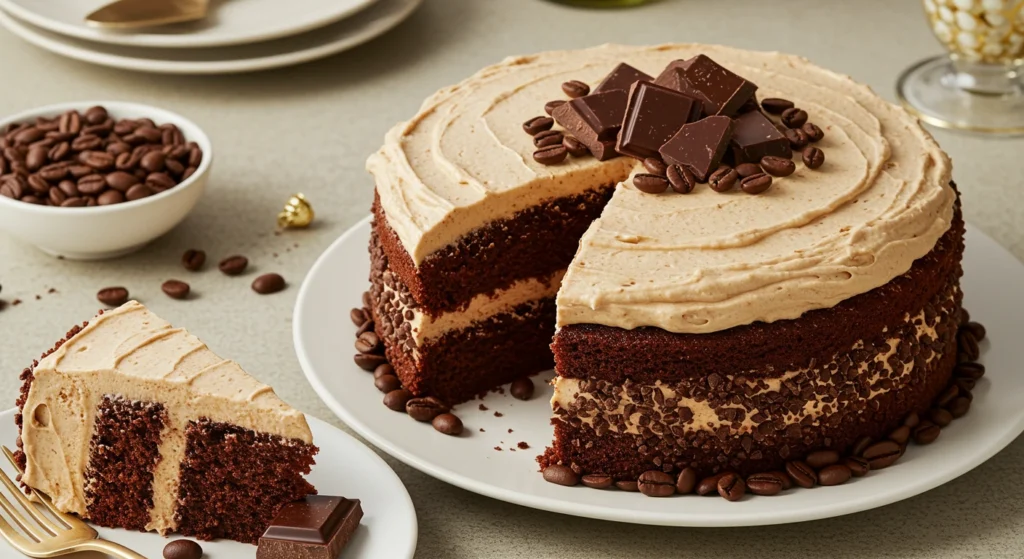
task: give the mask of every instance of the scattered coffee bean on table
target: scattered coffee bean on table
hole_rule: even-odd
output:
[[[163,550],[163,555],[164,559],[200,559],[203,554],[202,547],[197,543],[193,541],[184,539],[178,539],[167,544]]]
[[[183,266],[186,270],[193,271],[198,271],[204,266],[206,259],[206,254],[204,251],[196,249],[188,249],[183,254],[181,260]]]
[[[443,413],[433,418],[432,425],[437,431],[450,436],[459,436],[463,431],[463,424],[460,418],[453,414],[449,413]]]
[[[787,109],[793,108],[795,106],[793,102],[785,99],[777,98],[766,98],[761,101],[761,106],[767,113],[771,114],[780,115]]]
[[[537,116],[523,123],[523,128],[525,132],[533,136],[543,131],[549,130],[553,127],[554,121],[551,117],[543,116]]]
[[[816,147],[807,147],[802,152],[802,160],[807,167],[811,169],[817,169],[821,167],[825,160],[824,152],[820,149]]]
[[[793,174],[796,170],[796,166],[792,159],[773,156],[766,156],[760,161],[760,166],[764,171],[773,176],[780,177],[785,177]],[[748,176],[753,176],[753,174]]]
[[[128,301],[129,297],[129,293],[127,289],[123,287],[107,287],[98,291],[97,298],[101,303],[111,307],[117,307],[122,305]]]
[[[590,93],[590,86],[583,82],[578,80],[569,80],[571,81],[564,82],[561,87],[564,93],[571,98],[576,98],[585,96]]]
[[[798,108],[792,107],[783,111],[781,118],[782,123],[789,128],[800,128],[807,122],[808,116],[807,112]]]
[[[545,481],[556,484],[566,486],[576,486],[579,482],[579,476],[568,467],[560,465],[551,465],[543,470],[543,477]]]
[[[757,195],[766,192],[772,185],[772,177],[766,173],[759,173],[761,174],[752,175],[741,180],[741,189],[748,194]]]
[[[274,273],[270,273],[259,276],[255,279],[251,286],[256,293],[264,295],[276,293],[285,289],[286,283],[284,279],[281,275]]]
[[[513,397],[520,400],[528,400],[534,395],[535,386],[532,380],[527,377],[523,377],[512,382],[510,388],[510,392]]]
[[[246,257],[239,255],[234,255],[221,260],[218,266],[219,270],[226,275],[233,276],[242,274],[248,266],[248,260]]]
[[[717,192],[726,192],[732,189],[735,185],[739,177],[738,173],[731,167],[723,165],[711,174],[708,178],[708,183],[711,188]]]
[[[187,298],[190,292],[190,285],[182,281],[172,279],[164,282],[161,287],[162,291],[171,298],[181,300]]]

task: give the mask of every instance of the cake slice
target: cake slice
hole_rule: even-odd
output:
[[[317,492],[302,476],[309,473],[317,451],[304,415],[281,401],[270,388],[247,374],[237,363],[220,358],[194,336],[156,316],[134,300],[73,329],[35,364],[23,372],[16,422],[21,430],[16,457],[24,472],[20,482],[50,496],[57,508],[103,526],[168,533],[175,532],[201,539],[226,538],[254,544],[283,505]]]

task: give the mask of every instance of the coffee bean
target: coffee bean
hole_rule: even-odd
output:
[[[529,400],[533,396],[535,388],[533,381],[527,377],[523,377],[512,382],[510,388],[510,392],[513,397],[520,400]]]
[[[141,126],[133,132],[134,137],[140,138],[145,143],[160,143],[162,140],[162,131],[152,126]]]
[[[540,132],[551,129],[554,125],[554,121],[551,117],[537,116],[523,123],[523,128],[526,133],[532,136],[534,136]]]
[[[380,339],[375,332],[368,331],[359,335],[355,342],[355,349],[363,353],[378,353],[382,348],[381,340]]]
[[[386,394],[383,401],[384,405],[393,411],[400,412],[405,412],[407,403],[414,397],[408,390],[402,389],[398,389],[390,392]]]
[[[595,489],[605,489],[611,487],[614,482],[613,478],[610,475],[598,473],[584,475],[581,479],[581,483],[585,486]]]
[[[578,80],[569,80],[571,81],[564,82],[561,87],[564,93],[571,98],[576,98],[588,95],[590,92],[590,86],[583,82]]]
[[[98,171],[106,171],[114,168],[115,160],[114,156],[108,153],[100,151],[82,151],[78,156],[78,161],[87,166]]]
[[[653,174],[647,173],[638,173],[633,178],[633,185],[640,191],[651,194],[656,194],[664,192],[669,186],[667,178]]]
[[[369,316],[360,308],[353,308],[350,312],[350,318],[354,325],[358,327],[362,325],[369,320]],[[233,273],[228,275],[234,275]],[[221,264],[223,267],[223,262]]]
[[[735,169],[739,175],[739,176],[744,178],[764,172],[758,164],[754,163],[743,163],[736,166]]]
[[[721,477],[725,476],[725,472],[706,477],[700,480],[695,487],[696,494],[702,496],[715,495],[718,491],[718,483]]]
[[[818,474],[819,484],[823,486],[833,486],[845,483],[852,477],[852,470],[844,464],[833,464],[822,469]]]
[[[941,428],[929,421],[923,421],[920,425],[913,430],[913,439],[916,444],[923,445],[931,444],[938,438],[941,432]]]
[[[164,282],[161,287],[162,291],[171,298],[181,300],[187,298],[190,292],[190,285],[181,281],[172,279]]]
[[[666,171],[666,176],[672,189],[676,192],[682,194],[687,194],[693,191],[696,185],[696,179],[692,172],[685,167],[678,165],[670,165]]]
[[[108,144],[105,149],[109,153],[115,156],[115,168],[120,168],[118,164],[118,160],[117,158],[123,154],[129,154],[129,157],[132,149],[130,145],[124,142],[116,141]]]
[[[785,468],[786,472],[795,484],[801,487],[810,488],[814,486],[818,481],[816,472],[807,464],[801,461],[792,461],[786,463]]]
[[[676,481],[676,492],[684,495],[692,493],[696,487],[698,479],[697,473],[695,469],[691,467],[685,467],[678,475]]]
[[[780,98],[766,98],[761,100],[761,106],[764,110],[766,112],[770,114],[782,114],[786,109],[794,108],[794,102]]]
[[[145,184],[160,191],[165,190],[174,186],[177,184],[175,180],[167,174],[163,172],[157,172],[146,175]]]
[[[551,115],[555,109],[556,109],[567,102],[564,100],[554,100],[546,103],[544,107],[545,112],[549,115]]]
[[[145,198],[156,194],[155,190],[144,184],[136,184],[129,188],[125,195],[125,199],[128,201],[133,201]]]
[[[48,147],[37,146],[29,149],[28,153],[25,160],[26,167],[31,171],[35,171],[42,167],[46,162],[48,158]]]
[[[582,157],[589,154],[589,149],[581,142],[575,138],[570,136],[564,136],[562,144],[573,157]]]
[[[374,380],[374,385],[377,389],[386,394],[402,388],[400,380],[394,375],[384,375]]]
[[[97,125],[103,123],[108,120],[108,112],[103,106],[93,106],[86,110],[85,115],[85,121],[91,125]]]
[[[642,473],[638,479],[638,488],[640,492],[649,497],[665,497],[670,496],[675,493],[675,480],[668,474],[658,470],[650,470]]]
[[[60,206],[65,200],[66,202],[67,196],[57,187],[50,187],[48,195],[48,199],[51,206]]]
[[[59,206],[64,207],[83,207],[86,205],[87,201],[84,197],[69,197]]]
[[[193,271],[197,271],[201,269],[205,263],[206,259],[206,255],[205,251],[196,249],[188,249],[182,254],[181,261],[182,265],[186,270]]]
[[[124,194],[115,190],[106,190],[97,197],[97,201],[98,205],[103,206],[117,204],[124,202],[126,200]]]
[[[165,158],[164,154],[159,151],[150,151],[143,156],[139,164],[142,168],[149,172],[153,173],[161,171],[164,169]]]
[[[623,491],[632,492],[639,492],[639,486],[638,481],[624,480],[622,481],[616,481],[614,484],[617,488]]]
[[[28,190],[28,184],[26,179],[19,175],[9,175],[2,181],[8,192],[8,197],[19,199],[23,197]]]
[[[744,178],[741,182],[741,189],[748,194],[757,195],[767,191],[772,185],[772,177],[766,173],[762,173]]]
[[[354,357],[354,363],[365,371],[372,371],[380,365],[387,362],[386,358],[381,355],[362,353],[357,353]]]
[[[105,183],[112,189],[125,193],[133,186],[139,183],[139,179],[129,173],[122,171],[115,171],[105,175]]]
[[[782,490],[784,491],[792,488],[794,484],[790,476],[786,472],[782,471],[771,471],[770,474],[777,476],[782,484]]]
[[[954,368],[954,375],[961,377],[968,378],[972,380],[977,380],[983,377],[985,373],[985,367],[983,364],[974,362],[960,362]]]
[[[987,330],[981,323],[973,321],[969,321],[961,327],[972,333],[977,342],[981,342],[986,338],[987,334]]]
[[[936,407],[929,409],[928,416],[931,421],[932,422],[940,427],[946,427],[952,422],[953,418],[951,413],[945,409]]]
[[[34,195],[26,195],[21,198],[21,201],[27,203],[37,205],[45,205],[45,202],[40,198]]]
[[[72,134],[76,135],[80,133],[82,126],[82,122],[81,115],[76,110],[72,110],[66,112],[60,116],[59,120],[58,131],[62,133]]]
[[[285,279],[280,275],[276,273],[268,273],[260,276],[255,279],[250,287],[257,293],[263,295],[276,293],[285,289],[286,285]]]
[[[535,135],[533,141],[535,146],[539,148],[562,144],[565,135],[560,131],[552,130],[546,130]]]
[[[579,482],[579,476],[568,467],[560,465],[550,465],[543,470],[543,479],[547,482],[565,486],[576,486]]]
[[[787,128],[800,128],[807,122],[808,116],[807,112],[801,109],[794,107],[786,109],[781,113],[781,121]]]
[[[219,270],[226,275],[233,276],[239,275],[244,272],[248,264],[248,260],[246,257],[239,255],[234,255],[221,260],[218,266]]]
[[[739,177],[738,173],[731,167],[723,165],[713,172],[708,179],[708,183],[711,188],[717,192],[726,192],[732,189],[735,185]]]
[[[900,445],[892,441],[882,441],[872,445],[865,449],[861,457],[868,461],[872,470],[882,469],[890,466],[897,461],[902,454]]]
[[[773,176],[782,177],[789,176],[795,172],[796,166],[791,159],[773,156],[767,156],[761,159],[760,164],[764,171]],[[752,174],[751,176],[756,176]]]
[[[201,163],[203,157],[203,153],[201,149],[196,145],[192,141],[191,145],[188,158],[187,163],[189,167],[197,168]]]
[[[124,152],[115,156],[115,168],[124,171],[132,171],[137,167],[141,159],[141,155],[137,156],[132,153]]]
[[[807,168],[816,169],[821,167],[825,161],[824,152],[820,149],[816,147],[806,147],[802,153],[802,159]]]
[[[850,469],[851,473],[854,477],[861,477],[867,474],[870,470],[870,463],[862,458],[853,456],[845,459],[843,463],[846,467]]]
[[[200,545],[193,541],[182,539],[178,539],[167,544],[163,550],[163,555],[164,559],[199,559],[203,556],[203,551]]]
[[[50,187],[47,181],[38,175],[30,175],[26,181],[29,189],[37,195],[41,195],[48,194]]]
[[[948,410],[953,418],[960,418],[967,414],[971,405],[971,398],[961,396],[953,400],[947,407]]]
[[[122,305],[128,301],[129,295],[128,290],[123,287],[107,287],[98,291],[97,298],[101,303],[111,307],[117,307]]]
[[[912,429],[917,426],[920,422],[920,416],[916,412],[912,412],[904,418],[903,425],[911,428]],[[855,450],[854,454],[858,455],[861,453],[856,451]],[[861,451],[864,449],[862,447]]]
[[[786,128],[783,132],[784,135],[790,143],[790,147],[794,150],[801,150],[807,146],[809,142],[809,140],[805,132],[801,129],[790,129]]]
[[[966,357],[968,361],[976,361],[980,356],[980,347],[977,339],[972,331],[963,328],[958,332],[957,339],[959,349]]]
[[[746,486],[749,491],[755,495],[770,496],[780,493],[783,489],[783,484],[779,477],[771,473],[758,473],[748,477],[746,481]]]
[[[728,501],[737,501],[742,498],[746,491],[746,485],[742,478],[738,475],[730,472],[725,474],[719,479],[717,489],[720,495]]]
[[[911,433],[911,427],[903,425],[889,433],[888,439],[893,441],[901,445],[905,445],[909,441]]]
[[[47,159],[53,162],[60,162],[69,156],[71,152],[70,144],[67,141],[57,143],[48,150],[46,154]]]
[[[667,166],[660,158],[654,157],[650,157],[643,160],[643,165],[647,172],[654,175],[665,177],[667,172]]]
[[[432,421],[432,425],[436,431],[451,436],[459,436],[463,431],[463,423],[456,415],[449,413],[442,413],[434,418]]]
[[[559,144],[560,145],[552,145],[538,149],[533,154],[534,160],[544,165],[553,165],[558,164],[565,160],[568,154],[568,150],[564,146]]]
[[[812,143],[816,143],[824,138],[824,131],[820,127],[810,122],[806,122],[800,129],[806,136],[808,141]]]
[[[406,411],[409,416],[418,421],[428,422],[438,415],[447,412],[449,408],[440,400],[432,396],[421,398],[410,399],[406,405]]]
[[[389,375],[393,375],[397,376],[394,368],[390,363],[385,363],[375,368],[373,374],[375,380],[381,376]]]
[[[75,137],[70,144],[71,149],[77,152],[82,152],[100,149],[103,145],[103,139],[98,136],[89,134]]]
[[[836,463],[839,461],[840,457],[838,452],[833,450],[820,450],[809,453],[805,458],[804,461],[808,466],[817,470]]]
[[[71,164],[66,166],[66,173],[69,173],[73,178],[78,179],[90,175],[95,173],[92,168],[86,165],[76,164]]]

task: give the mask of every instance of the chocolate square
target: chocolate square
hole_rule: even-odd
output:
[[[297,557],[312,559],[336,559],[358,526],[363,514],[360,501],[340,497],[309,495],[303,499],[286,505],[279,511],[259,541],[256,559],[289,559]]]
[[[591,95],[613,90],[621,90],[628,91],[632,84],[638,81],[643,81],[652,82],[653,78],[645,73],[625,63],[620,63],[603,79],[591,93]]]
[[[685,124],[659,151],[665,162],[684,166],[692,172],[700,182],[705,182],[710,174],[718,168],[729,144],[733,128],[733,120],[725,116],[710,116],[696,122]]]
[[[647,82],[641,81],[634,84],[630,87],[626,111],[615,149],[620,153],[642,159],[658,155],[658,150],[685,124],[695,119],[700,109],[700,103],[694,99],[676,91]]]
[[[653,83],[670,88],[699,99],[703,104],[703,110],[705,115],[716,115],[735,116],[740,110],[755,94],[757,86],[723,67],[704,55],[698,55],[686,60],[677,60],[669,64]]]
[[[625,113],[627,92],[622,90],[611,90],[603,93],[588,95],[574,99],[556,108],[552,113],[554,120],[593,152],[602,149],[601,142],[614,142],[622,124]]]
[[[788,158],[792,157],[792,150],[788,140],[764,114],[759,111],[752,111],[740,115],[734,120],[735,124],[731,144],[731,152],[736,164],[749,162],[756,163],[766,156],[774,156]]]

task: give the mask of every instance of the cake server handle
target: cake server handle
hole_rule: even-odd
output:
[[[125,547],[111,541],[100,539],[96,539],[76,545],[74,551],[98,551],[120,559],[147,559],[147,558]]]

